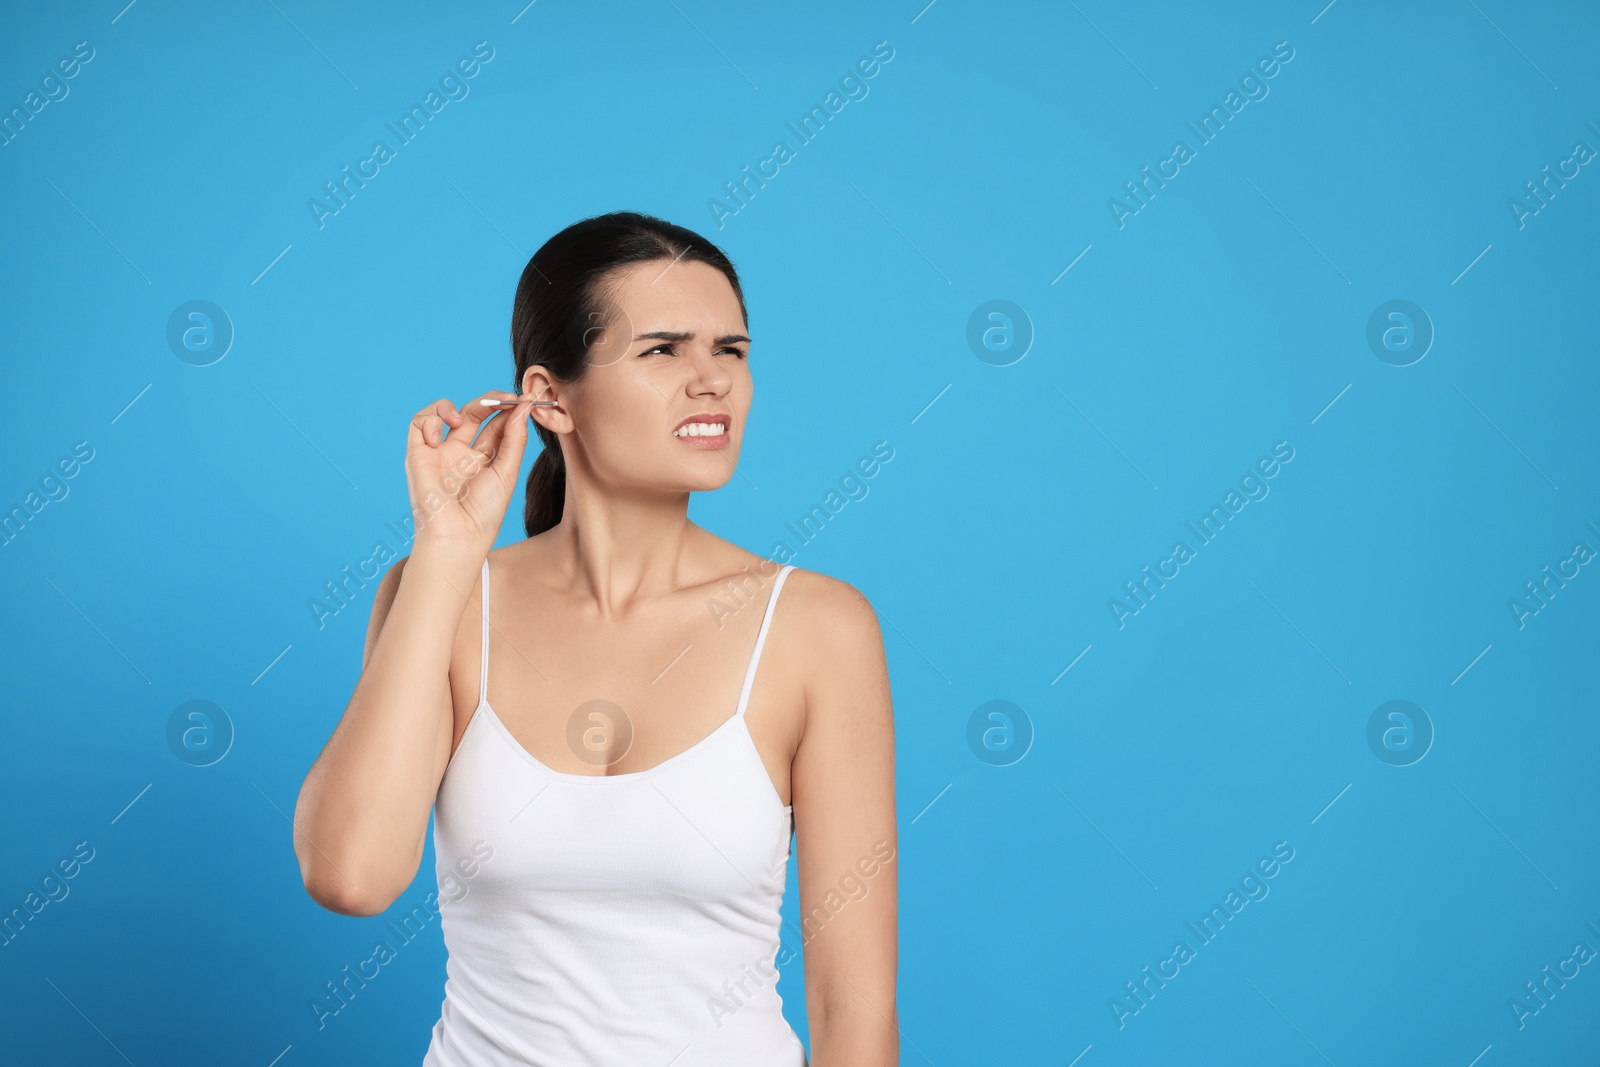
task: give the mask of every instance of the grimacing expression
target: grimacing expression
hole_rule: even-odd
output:
[[[611,312],[589,329],[589,365],[583,378],[572,384],[551,383],[544,367],[530,367],[524,376],[522,391],[559,398],[562,410],[535,407],[533,418],[566,438],[568,471],[579,461],[591,475],[611,486],[674,491],[709,491],[724,485],[735,471],[752,398],[753,384],[748,361],[750,342],[738,297],[724,274],[708,264],[664,258],[617,267],[601,285]],[[673,432],[691,416],[718,416],[727,421],[725,439],[711,435],[688,441]]]

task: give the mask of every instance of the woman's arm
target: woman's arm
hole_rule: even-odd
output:
[[[387,909],[416,876],[423,855],[428,818],[450,754],[453,731],[453,704],[447,676],[454,637],[482,564],[468,556],[416,555],[395,562],[377,588],[367,635],[362,673],[340,722],[306,777],[296,806],[294,844],[306,888],[314,900],[333,911],[353,915],[376,915]]]
[[[897,837],[895,817],[893,716],[884,650],[875,611],[859,591],[845,583],[828,578],[809,601],[805,728],[791,768],[812,1067],[894,1067],[900,1062],[896,1003],[897,950]]]
[[[447,399],[439,399],[412,417],[407,437],[406,475],[416,529],[410,556],[397,562],[379,584],[367,635],[362,673],[339,724],[307,775],[299,795],[294,822],[294,845],[307,891],[322,906],[344,914],[373,915],[384,911],[415,878],[423,854],[428,818],[450,756],[454,724],[449,669],[457,629],[506,511],[528,437],[527,406],[521,403],[498,419],[477,402],[460,411]],[[516,397],[498,389],[483,395],[496,400]]]

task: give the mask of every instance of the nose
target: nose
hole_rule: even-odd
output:
[[[706,395],[719,397],[725,395],[731,387],[732,376],[724,360],[715,355],[712,349],[697,347],[690,352],[691,375],[688,387],[692,395]]]

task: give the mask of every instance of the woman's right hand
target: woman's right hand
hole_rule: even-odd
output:
[[[448,399],[439,399],[413,415],[408,433],[405,468],[415,527],[414,550],[426,548],[482,560],[493,546],[513,493],[529,435],[528,422],[531,408],[525,400],[512,408],[487,408],[475,399],[462,411]],[[492,389],[482,397],[498,400],[516,399],[515,393]],[[502,415],[483,425],[485,420],[498,412]]]

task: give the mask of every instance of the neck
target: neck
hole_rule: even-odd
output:
[[[626,614],[637,600],[666,594],[695,578],[685,576],[686,564],[702,532],[687,517],[688,493],[629,487],[600,487],[574,479],[569,469],[561,521],[548,532],[549,552],[545,581],[564,590],[571,597],[592,602],[600,617],[609,619]]]

